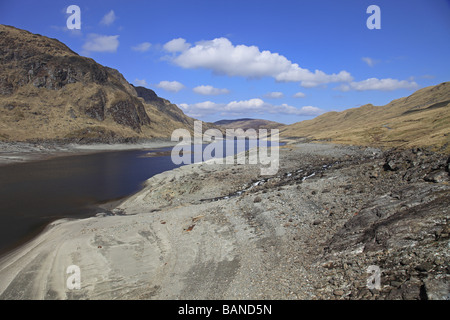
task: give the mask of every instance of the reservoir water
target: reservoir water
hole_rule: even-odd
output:
[[[60,218],[79,218],[91,216],[96,212],[100,212],[96,205],[128,196],[140,190],[144,181],[154,175],[179,166],[173,164],[169,156],[146,157],[149,151],[129,150],[125,151],[108,152],[62,157],[26,163],[16,164],[0,167],[0,254],[35,235],[51,222]]]
[[[102,211],[97,205],[129,196],[137,192],[142,188],[143,182],[154,175],[180,166],[172,162],[170,155],[171,147],[152,150],[140,150],[112,151],[81,155],[65,156],[46,160],[15,164],[0,167],[0,255],[34,237],[40,232],[51,222],[61,218],[79,218],[88,217]],[[152,152],[156,156],[148,156]],[[249,144],[245,143],[246,150]]]

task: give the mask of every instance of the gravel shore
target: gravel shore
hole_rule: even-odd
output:
[[[207,163],[189,165],[156,175],[148,180],[144,189],[110,210],[98,213],[95,217],[79,220],[59,220],[53,223],[38,237],[0,260],[0,299],[449,299],[449,262],[450,230],[448,226],[450,200],[449,157],[419,149],[404,151],[386,151],[370,148],[309,143],[291,143],[280,148],[280,170],[274,176],[261,176],[259,165],[222,165]],[[77,265],[81,274],[81,289],[69,289],[67,267]],[[379,266],[381,286],[374,289],[367,285],[369,266]]]

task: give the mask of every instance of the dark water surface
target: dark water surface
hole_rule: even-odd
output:
[[[4,166],[0,167],[0,254],[22,242],[33,237],[52,221],[61,218],[78,218],[87,217],[102,210],[94,208],[96,205],[131,195],[142,188],[142,183],[153,175],[178,167],[178,165],[173,164],[169,156],[146,157],[149,151],[137,150],[105,152],[91,154],[62,157],[46,160]],[[172,148],[165,148],[156,151],[166,151]]]
[[[0,166],[0,255],[31,239],[44,229],[49,223],[61,218],[80,218],[92,216],[96,213],[104,211],[97,205],[129,196],[141,190],[144,181],[157,174],[180,166],[173,163],[170,156],[171,147],[154,150],[138,150],[112,151],[81,155],[59,157],[46,160]],[[247,150],[249,144],[247,139],[244,149]],[[152,152],[155,156],[149,157]],[[193,163],[193,153],[191,158]]]

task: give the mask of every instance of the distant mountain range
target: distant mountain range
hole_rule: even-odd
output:
[[[181,109],[167,100],[157,96],[155,92],[143,87],[135,87],[126,81],[120,71],[100,65],[92,59],[80,56],[59,41],[10,26],[0,25],[0,141],[33,141],[52,140],[83,143],[96,142],[124,142],[152,138],[169,138],[175,129],[185,128],[192,132],[195,119],[185,115]],[[340,112],[328,112],[313,119],[288,125],[266,120],[246,118],[233,120],[225,120],[203,124],[203,131],[209,128],[230,129],[266,129],[279,128],[281,137],[304,138],[345,144],[370,145],[380,147],[399,147],[432,146],[436,149],[450,151],[450,81],[422,89],[409,96],[395,100],[384,106],[374,106],[370,104]]]
[[[281,137],[305,137],[313,139],[345,144],[368,145],[379,147],[398,147],[402,148],[421,147],[430,147],[442,151],[450,152],[450,82],[445,82],[438,85],[427,87],[419,90],[409,96],[394,100],[383,106],[376,106],[369,104],[356,108],[348,109],[341,112],[328,112],[310,120],[300,122],[284,127],[280,132]]]
[[[59,41],[9,26],[0,25],[0,140],[9,141],[42,140],[59,140],[67,142],[115,142],[132,141],[143,138],[170,137],[172,131],[178,128],[186,128],[192,130],[194,119],[187,116],[175,105],[164,99],[158,97],[152,90],[141,87],[135,87],[128,83],[119,71],[100,65],[92,59],[80,56]]]
[[[285,126],[284,124],[272,121],[259,119],[241,118],[242,119],[228,120],[220,120],[213,123],[223,129],[236,129],[240,128],[244,130],[252,128],[256,130],[263,129],[272,129],[279,128]]]

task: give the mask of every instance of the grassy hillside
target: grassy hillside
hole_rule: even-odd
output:
[[[323,140],[341,144],[366,145],[388,148],[393,147],[405,148],[430,146],[437,150],[450,152],[450,81],[437,85],[421,89],[409,96],[395,100],[384,106],[374,106],[370,104],[340,112],[329,112],[310,120],[299,122],[282,128],[280,132],[282,137],[305,137],[317,140]]]

